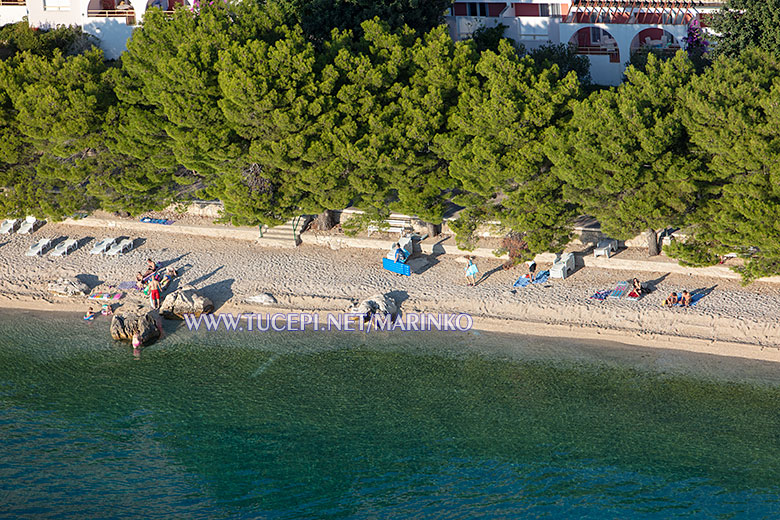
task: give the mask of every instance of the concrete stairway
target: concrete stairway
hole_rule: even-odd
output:
[[[274,227],[262,226],[262,237],[258,238],[258,244],[264,246],[287,247],[291,248],[296,247],[301,244],[300,233],[309,221],[309,217],[303,216]]]

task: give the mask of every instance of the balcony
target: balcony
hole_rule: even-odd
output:
[[[88,7],[87,16],[91,18],[124,18],[127,25],[135,25],[136,21],[134,9],[130,3],[126,0],[91,0]]]

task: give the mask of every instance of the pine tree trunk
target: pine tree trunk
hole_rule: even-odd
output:
[[[441,232],[441,225],[434,224],[430,223],[426,223],[427,227],[427,232],[429,236],[430,237],[434,237],[438,236]]]
[[[659,246],[657,233],[654,229],[650,229],[647,231],[648,241],[648,256],[656,256],[660,254],[660,250]]]
[[[331,229],[335,226],[336,222],[335,215],[334,211],[330,210],[325,210],[315,218],[315,228],[319,230],[326,231]]]

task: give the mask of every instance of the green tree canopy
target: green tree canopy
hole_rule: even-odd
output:
[[[581,205],[583,213],[598,218],[605,233],[619,239],[628,239],[642,231],[683,223],[695,206],[700,182],[706,180],[706,175],[695,153],[690,150],[686,130],[681,121],[680,102],[686,86],[693,76],[694,68],[683,51],[672,59],[661,63],[650,54],[644,73],[631,67],[626,71],[627,81],[616,89],[596,92],[575,106],[571,120],[561,131],[554,129],[550,135],[550,152],[554,165],[553,171],[565,184],[566,198]]]
[[[361,25],[364,21],[379,18],[392,29],[399,29],[406,25],[421,34],[443,23],[445,10],[452,5],[452,0],[281,0],[270,0],[270,3],[277,3],[293,23],[300,24],[306,34],[320,41],[327,40],[334,28],[344,31],[351,31],[357,34],[363,30]]]
[[[670,251],[689,264],[706,265],[717,261],[717,254],[736,252],[746,260],[744,267],[739,270],[747,282],[760,276],[780,273],[780,148],[780,60],[775,53],[750,49],[737,58],[721,58],[701,76],[694,79],[685,98],[683,120],[692,141],[707,154],[711,179],[701,192],[703,209],[689,228],[690,238],[686,243],[677,246]]]
[[[540,71],[529,57],[520,57],[511,45],[502,40],[498,52],[484,51],[475,67],[476,74],[461,82],[459,102],[449,121],[449,132],[436,138],[440,156],[450,162],[450,175],[459,181],[463,194],[456,199],[467,208],[456,228],[468,232],[481,220],[496,219],[512,230],[521,233],[528,246],[528,256],[546,250],[560,250],[569,239],[574,208],[563,200],[561,182],[550,173],[544,140],[545,129],[559,123],[568,113],[570,103],[579,96],[579,85],[574,72],[561,79],[556,66]]]
[[[780,4],[780,0],[727,0],[719,11],[714,14],[708,22],[717,35],[716,40],[717,44],[713,50],[717,54],[729,56],[736,56],[750,47],[757,47],[767,52],[776,54],[780,53]]]

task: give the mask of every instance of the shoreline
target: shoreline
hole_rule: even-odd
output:
[[[475,315],[471,331],[532,337],[573,340],[600,341],[615,343],[630,347],[639,347],[657,350],[668,350],[730,358],[780,363],[780,346],[670,335],[650,332],[646,333],[633,331],[629,329],[613,329],[569,323],[546,323],[507,318],[497,318]],[[263,306],[248,304],[244,306],[225,304],[215,314],[224,313],[239,314],[252,313],[265,315],[299,313],[317,313],[320,317],[320,323],[325,323],[327,314],[345,313],[344,309],[334,307],[304,308],[293,306]],[[70,313],[81,313],[74,308],[74,303],[64,302],[54,303],[31,300],[16,300],[12,308],[5,308],[10,312],[20,311]],[[459,313],[449,308],[449,310],[437,310],[442,313]],[[184,323],[179,320],[167,320],[175,322]]]
[[[56,296],[46,292],[47,283],[61,277],[78,277],[95,292],[111,290],[110,286],[132,279],[148,258],[181,270],[171,289],[187,284],[195,286],[199,292],[213,300],[218,313],[321,312],[343,312],[355,302],[375,294],[391,294],[400,305],[402,313],[464,313],[472,316],[474,330],[542,337],[616,342],[620,344],[780,362],[780,285],[761,282],[743,288],[738,281],[673,273],[659,264],[659,273],[646,273],[643,279],[656,290],[637,301],[615,300],[593,301],[588,296],[633,276],[634,272],[591,266],[579,267],[571,276],[524,288],[513,288],[513,281],[525,271],[520,267],[502,271],[500,259],[478,259],[482,279],[476,288],[465,286],[463,257],[448,254],[428,257],[431,264],[420,273],[407,278],[382,270],[376,249],[334,249],[304,244],[295,249],[263,247],[248,241],[158,233],[151,226],[143,236],[118,224],[110,229],[48,223],[32,236],[9,235],[0,240],[0,307],[11,310],[84,312],[89,305],[100,307],[101,302]],[[64,241],[64,236],[80,239],[80,249],[65,258],[23,256],[28,245],[42,236]],[[93,242],[106,235],[117,236],[123,234],[138,240],[135,249],[116,258],[88,254]],[[685,289],[707,292],[695,308],[666,309],[660,305],[668,291]],[[278,302],[272,306],[244,303],[247,297],[270,292]],[[118,303],[143,303],[147,300],[133,290]],[[550,268],[542,262],[538,270]]]

